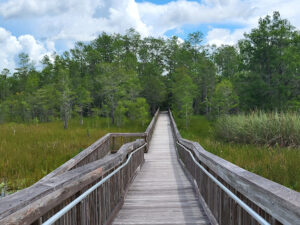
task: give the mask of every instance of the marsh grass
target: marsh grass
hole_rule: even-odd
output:
[[[71,120],[67,130],[63,129],[63,123],[60,121],[36,124],[23,124],[9,123],[0,125],[0,183],[4,182],[7,183],[8,191],[14,191],[28,187],[53,170],[74,156],[107,133],[112,132],[142,132],[146,129],[146,125],[142,126],[134,122],[129,122],[121,127],[112,126],[110,121],[104,118],[86,118],[82,127],[79,120]]]
[[[300,148],[293,148],[281,147],[278,145],[273,146],[248,144],[235,143],[233,142],[229,143],[215,137],[214,132],[214,124],[211,124],[204,116],[193,116],[188,129],[184,128],[184,122],[176,117],[176,122],[183,137],[200,143],[206,150],[227,160],[247,170],[252,172],[297,191],[300,191]]]
[[[215,131],[216,137],[229,142],[242,143],[261,145],[287,147],[300,147],[300,115],[296,113],[289,112],[283,113],[271,112],[273,113],[258,112],[254,112],[249,114],[230,115],[224,116],[218,119],[215,125]]]

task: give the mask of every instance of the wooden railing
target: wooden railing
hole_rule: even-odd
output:
[[[125,192],[137,168],[142,165],[144,158],[144,152],[147,152],[147,145],[143,145],[150,141],[152,134],[158,115],[157,111],[145,133],[111,133],[106,135],[74,157],[30,187],[8,196],[0,200],[0,224],[40,224],[74,199],[90,187],[112,172],[125,161],[129,154],[139,147],[143,146],[140,150],[134,153],[128,164],[93,193],[55,224],[106,224],[112,219],[114,214],[122,204]]]
[[[251,216],[231,198],[196,165],[191,156],[184,148],[189,150],[197,161],[203,167],[234,194],[267,221],[272,225],[285,224],[292,224],[290,225],[300,224],[300,193],[245,170],[223,159],[204,150],[200,144],[182,138],[178,130],[171,111],[169,111],[173,133],[180,159],[190,177],[194,182],[197,193],[198,192],[200,200],[204,206],[212,224],[229,225],[237,225],[258,224],[258,222]]]
[[[154,115],[152,120],[147,128],[145,132],[146,138],[146,142],[149,143],[150,143],[150,141],[152,137],[155,125],[157,121],[159,112],[159,108]],[[148,152],[149,146],[148,144],[147,147],[146,152]]]

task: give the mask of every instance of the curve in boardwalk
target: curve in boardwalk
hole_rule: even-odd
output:
[[[145,162],[142,168],[139,172],[131,185],[125,198],[124,204],[112,224],[209,224],[208,219],[199,203],[198,199],[193,189],[192,185],[186,176],[178,161],[175,148],[171,129],[169,116],[165,113],[160,113],[150,145],[149,151],[145,156]]]

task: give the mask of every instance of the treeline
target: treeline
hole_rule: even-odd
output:
[[[142,122],[159,107],[166,109],[170,107],[181,117],[187,120],[191,114],[205,114],[211,116],[258,109],[269,111],[275,110],[279,111],[298,110],[300,105],[300,33],[286,20],[281,18],[278,12],[274,12],[272,17],[268,16],[259,20],[258,26],[240,40],[236,46],[206,46],[202,44],[203,37],[200,32],[191,33],[183,43],[175,36],[169,39],[149,37],[143,38],[131,28],[125,35],[103,33],[96,39],[89,43],[78,42],[75,47],[61,55],[50,57],[45,56],[42,62],[43,67],[40,71],[35,68],[26,54],[19,54],[19,66],[13,74],[6,69],[1,72],[0,79],[0,122],[14,121],[18,122],[43,121],[50,121],[60,118],[66,123],[71,116],[81,118],[91,116],[101,116],[110,117],[113,123],[120,125],[129,119]]]

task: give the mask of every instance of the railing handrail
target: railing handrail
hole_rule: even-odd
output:
[[[244,196],[257,206],[261,208],[264,213],[266,213],[283,224],[295,224],[295,221],[300,221],[300,193],[253,173],[246,170],[207,151],[198,143],[182,138],[178,130],[171,111],[169,109],[169,113],[175,139],[177,141],[191,151],[198,162],[206,166],[209,170],[213,172],[214,176],[220,178],[232,188]]]
[[[64,215],[76,205],[89,195],[91,193],[99,187],[104,183],[110,178],[118,172],[124,167],[128,164],[133,154],[139,150],[143,148],[148,144],[146,143],[144,144],[129,154],[128,158],[125,163],[124,163],[116,169],[111,173],[102,179],[97,183],[83,193],[78,197],[71,202],[66,206],[51,217],[48,220],[43,223],[43,225],[50,225],[54,223]]]
[[[13,215],[20,212],[21,216],[27,215],[23,209],[35,204],[38,200],[49,196],[64,185],[60,180],[62,176],[65,180],[62,182],[67,182],[73,178],[68,179],[68,174],[75,174],[70,172],[76,168],[81,168],[88,163],[94,162],[107,156],[107,151],[113,152],[121,147],[120,144],[124,144],[136,139],[143,138],[145,142],[150,141],[151,131],[153,129],[158,116],[159,108],[145,132],[137,133],[108,133],[99,139],[91,145],[47,175],[31,186],[25,189],[23,189],[4,198],[1,198],[0,202],[0,221],[9,219],[13,217]],[[34,215],[35,218],[38,215]]]
[[[102,144],[106,142],[109,138],[114,137],[122,136],[126,137],[134,137],[132,136],[141,137],[145,137],[147,133],[107,133],[107,134],[100,138],[92,144],[83,150],[75,156],[67,161],[51,172],[42,178],[37,182],[42,182],[52,177],[56,176],[65,172],[69,170],[86,157],[98,147]]]
[[[145,134],[148,134],[149,133],[151,129],[153,129],[154,124],[157,118],[158,114],[160,110],[159,108],[158,108],[153,117],[150,123],[146,129]]]
[[[224,191],[233,199],[244,209],[252,216],[256,219],[256,221],[263,225],[270,225],[270,223],[269,223],[258,214],[251,208],[246,204],[232,192],[227,188],[220,182],[210,173],[197,161],[193,155],[190,150],[189,150],[183,145],[177,141],[177,142],[183,149],[189,153],[192,159],[199,168],[207,175]]]

